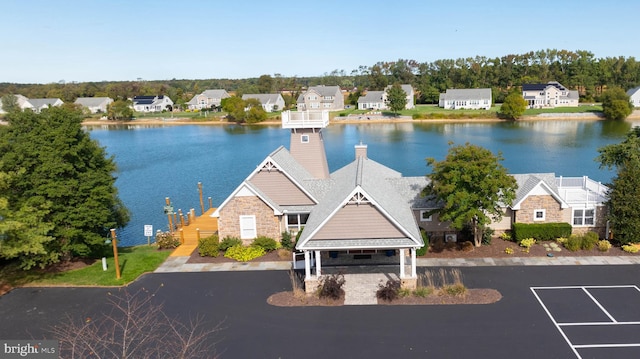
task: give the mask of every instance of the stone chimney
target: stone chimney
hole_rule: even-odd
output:
[[[358,159],[358,157],[361,157],[365,159],[367,158],[367,146],[368,145],[360,143],[361,144],[355,145],[355,159]]]

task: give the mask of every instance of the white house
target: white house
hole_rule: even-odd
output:
[[[551,81],[546,84],[522,84],[522,93],[523,97],[528,103],[528,108],[537,108],[572,107],[577,107],[579,104],[579,95],[578,91],[568,89],[559,83],[554,81]]]
[[[106,113],[108,105],[112,103],[114,100],[108,97],[78,97],[74,103],[88,109],[92,114],[99,113]]]
[[[631,89],[627,91],[627,95],[630,97],[630,101],[634,107],[639,108],[640,108],[640,85],[636,87]]]
[[[160,112],[166,110],[171,111],[173,107],[173,101],[167,96],[162,95],[156,96],[135,96],[132,101],[134,111],[141,112]]]
[[[281,94],[245,94],[242,96],[242,100],[253,99],[257,99],[261,104],[263,108],[266,112],[271,112],[281,110],[283,110],[285,106],[285,102]]]
[[[210,89],[206,90],[200,94],[196,95],[187,103],[188,109],[193,110],[209,109],[213,107],[217,107],[221,106],[221,100],[230,97],[226,90],[222,89]]]
[[[492,100],[491,88],[479,88],[477,89],[447,89],[445,93],[440,94],[439,101],[439,107],[447,109],[483,109],[487,110],[491,108]]]
[[[368,91],[362,96],[358,100],[358,110],[365,110],[369,109],[376,110],[383,110],[388,109],[387,98],[387,91],[393,86],[389,84],[384,91]],[[415,93],[412,86],[404,83],[401,87],[406,94],[406,102],[405,109],[411,109],[415,107],[414,102]]]
[[[322,85],[318,86],[309,87],[308,90],[299,95],[297,102],[297,106],[298,110],[303,111],[309,110],[316,111],[320,111],[325,110],[329,111],[344,110],[344,97],[339,86],[326,86]]]

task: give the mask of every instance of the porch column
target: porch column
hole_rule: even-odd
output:
[[[412,278],[416,278],[417,277],[416,266],[417,266],[416,259],[416,248],[412,248],[410,249],[411,257],[411,276]]]
[[[403,248],[399,249],[400,263],[400,277],[401,279],[405,277],[405,250],[406,249]]]
[[[315,251],[315,260],[316,272],[316,276],[318,279],[321,275],[321,252],[319,251]]]
[[[305,280],[307,280],[311,279],[311,270],[310,259],[310,255],[309,251],[304,250],[305,266]]]

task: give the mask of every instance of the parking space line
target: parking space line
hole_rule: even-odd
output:
[[[612,322],[617,323],[617,320],[599,303],[585,287],[582,288],[582,289],[593,301],[602,311],[605,314],[609,317]]]
[[[599,302],[589,291],[589,289],[605,289],[628,288],[632,288],[640,291],[637,285],[617,285],[613,286],[571,286],[549,287],[530,287],[533,294],[553,324],[572,350],[578,359],[583,359],[577,349],[608,348],[617,348],[640,347],[640,343],[616,344],[612,343],[596,344],[586,344],[574,345],[562,328],[567,327],[594,326],[606,326],[629,325],[640,325],[640,322],[618,322]],[[564,289],[582,289],[600,309],[605,314],[610,318],[611,322],[578,322],[558,323],[536,291],[541,290],[561,290]]]

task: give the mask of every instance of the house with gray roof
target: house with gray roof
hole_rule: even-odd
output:
[[[523,98],[528,102],[528,108],[543,108],[566,107],[577,107],[579,104],[579,95],[578,91],[568,89],[558,82],[552,81],[545,84],[522,84],[522,92]]]
[[[445,93],[440,94],[439,99],[439,107],[447,109],[481,109],[490,110],[492,103],[492,94],[490,88],[479,88],[475,89],[447,89]]]
[[[389,85],[385,89],[384,91],[368,91],[357,100],[358,110],[384,110],[388,109],[387,98],[387,91],[393,86]],[[406,94],[406,102],[405,109],[411,109],[415,107],[415,93],[412,86],[404,83],[401,87]]]
[[[100,113],[106,113],[108,105],[112,103],[114,100],[108,97],[78,97],[74,103],[83,107],[87,109],[91,114]]]
[[[61,99],[57,98],[39,98],[31,99],[21,95],[15,95],[17,102],[19,106],[22,110],[29,109],[37,113],[39,113],[44,109],[51,107],[55,107],[63,105],[64,103]],[[0,111],[1,109],[1,102],[0,104]]]
[[[172,111],[174,102],[168,96],[164,95],[152,95],[148,96],[136,96],[132,99],[133,107],[134,111],[141,112],[153,112]]]
[[[630,98],[630,102],[632,103],[633,107],[640,108],[640,85],[636,87],[631,89],[626,92],[627,94]]]
[[[297,109],[301,111],[336,111],[344,109],[344,97],[339,86],[327,86],[322,85],[318,86],[314,86],[310,87],[300,95],[297,100]]]
[[[230,97],[226,90],[222,89],[210,89],[204,91],[200,94],[196,95],[187,103],[188,109],[193,110],[211,109],[216,107],[220,107],[222,99]]]
[[[253,99],[257,99],[260,103],[263,108],[266,112],[271,112],[281,110],[283,110],[285,106],[285,102],[281,94],[242,94],[242,100]]]
[[[423,233],[431,240],[457,241],[460,233],[450,227],[449,223],[441,221],[433,210],[439,208],[439,204],[433,197],[422,197],[421,192],[429,183],[426,176],[408,177],[369,158],[366,145],[360,144],[354,146],[354,161],[329,174],[321,131],[328,125],[328,113],[284,111],[282,118],[282,127],[290,130],[290,152],[282,145],[267,156],[218,207],[212,215],[218,218],[219,238],[237,237],[248,243],[259,236],[267,236],[276,239],[285,231],[299,236],[295,249],[304,256],[305,280],[308,290],[314,290],[322,274],[322,262],[329,260],[325,254],[355,255],[368,256],[377,253],[391,253],[396,256],[400,277],[405,285],[410,287],[416,284],[416,250],[424,246]],[[607,187],[586,177],[569,178],[557,177],[552,173],[514,174],[518,187],[515,202],[503,205],[504,217],[489,226],[497,231],[510,230],[513,223],[537,223],[564,222],[571,223],[575,232],[598,231],[603,237],[606,232],[605,209]]]

